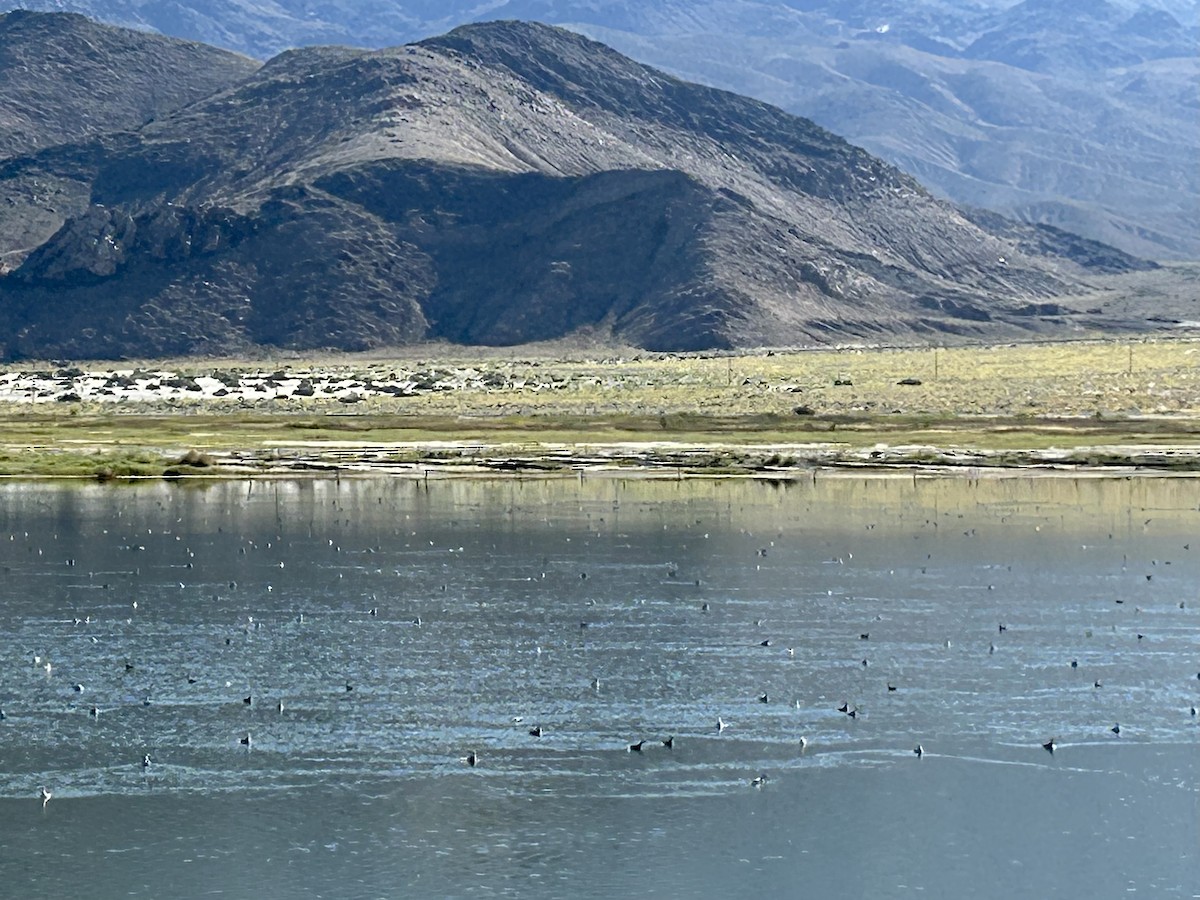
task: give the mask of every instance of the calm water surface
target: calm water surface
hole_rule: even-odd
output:
[[[117,897],[608,897],[620,891],[668,896],[1007,897],[1038,891],[1061,897],[1200,896],[1200,719],[1200,482],[1187,479],[939,479],[830,477],[790,484],[696,480],[329,481],[123,487],[14,485],[0,487],[0,896]]]

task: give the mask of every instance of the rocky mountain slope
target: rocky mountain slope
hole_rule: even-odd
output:
[[[508,344],[557,338],[583,330],[636,346],[674,350],[969,335],[997,337],[1104,323],[1057,298],[1087,292],[1089,273],[1129,270],[1142,264],[1115,250],[1068,235],[964,212],[929,195],[915,180],[809,122],[754,100],[674,79],[574,33],[545,26],[504,22],[465,27],[419,44],[377,52],[324,47],[286,52],[236,84],[141,126],[0,163],[0,234],[18,234],[24,202],[59,224],[54,232],[9,253],[9,271],[0,281],[0,344],[6,357],[69,357],[243,352],[257,346],[360,349],[434,339],[465,343]],[[45,197],[21,201],[32,179],[44,186]]]
[[[1194,88],[1200,76],[1197,0],[745,0],[353,0],[275,0],[269,4],[251,0],[24,0],[23,6],[48,10],[71,9],[110,21],[205,41],[265,58],[289,47],[327,42],[380,48],[426,37],[471,20],[514,18],[566,25],[675,75],[757,97],[806,117],[897,165],[943,196],[1033,222],[1055,224],[1147,257],[1200,258],[1200,122]]]

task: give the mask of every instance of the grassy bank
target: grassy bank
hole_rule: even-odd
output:
[[[43,368],[29,397],[0,404],[0,473],[23,476],[77,475],[107,477],[437,467],[554,469],[593,464],[719,472],[759,471],[816,465],[1145,465],[1176,469],[1200,468],[1200,342],[1152,341],[925,349],[815,351],[732,356],[622,355],[576,356],[529,351],[466,356],[460,349],[386,360],[349,357],[316,360],[218,361]],[[97,374],[117,371],[138,390],[93,392]],[[8,384],[31,382],[34,367],[8,369]],[[295,383],[317,384],[316,397],[287,393]],[[223,386],[220,396],[206,396],[196,378]]]

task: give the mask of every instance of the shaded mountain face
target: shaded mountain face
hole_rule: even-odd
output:
[[[0,157],[12,156],[106,132],[135,128],[224,88],[255,72],[260,63],[246,57],[200,44],[102,25],[77,15],[50,15],[17,11],[0,15]]]
[[[129,131],[48,149],[0,164],[0,233],[10,241],[8,273],[0,280],[0,340],[8,357],[79,357],[239,352],[256,347],[365,349],[431,339],[484,344],[513,344],[585,332],[651,349],[678,350],[966,335],[996,337],[1090,323],[1055,298],[1087,291],[1087,275],[1144,265],[1116,250],[1055,231],[967,215],[930,195],[912,178],[809,122],[757,101],[671,78],[571,32],[540,25],[504,22],[465,27],[419,44],[377,52],[322,48],[285,52],[230,88]],[[21,242],[21,225],[31,206],[55,226],[51,234]],[[33,181],[42,186],[41,200],[15,202]]]
[[[27,8],[74,10],[112,22],[200,40],[266,58],[289,47],[332,43],[381,48],[423,38],[470,20],[512,18],[564,25],[674,74],[766,100],[810,119],[912,174],[941,196],[1027,221],[1053,224],[1147,257],[1200,258],[1200,118],[1194,88],[1200,77],[1200,8],[1195,0],[655,0],[324,0],[276,0],[270,4],[243,0],[23,0]]]

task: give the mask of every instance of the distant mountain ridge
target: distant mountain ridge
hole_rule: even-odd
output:
[[[967,214],[930,196],[915,180],[809,122],[754,100],[678,80],[569,31],[515,21],[465,27],[414,45],[377,52],[324,48],[290,51],[210,96],[128,129],[11,158],[0,165],[0,235],[10,242],[8,275],[0,279],[0,345],[8,358],[238,353],[258,346],[361,349],[435,339],[461,343],[514,344],[588,332],[625,344],[669,350],[954,336],[1014,335],[1104,326],[1103,318],[1059,298],[1089,292],[1089,273],[1131,270],[1144,264],[1115,250],[1065,234]]]
[[[286,47],[332,43],[381,48],[421,39],[470,20],[512,18],[565,25],[679,76],[757,97],[806,117],[914,174],[937,193],[961,203],[986,207],[1026,221],[1053,224],[1152,258],[1200,258],[1200,116],[1194,87],[1200,80],[1198,6],[1195,0],[785,0],[445,0],[329,0],[318,5],[304,0],[181,0],[169,4],[140,0],[25,0],[26,8],[77,10],[112,22],[198,39],[266,59]]]

